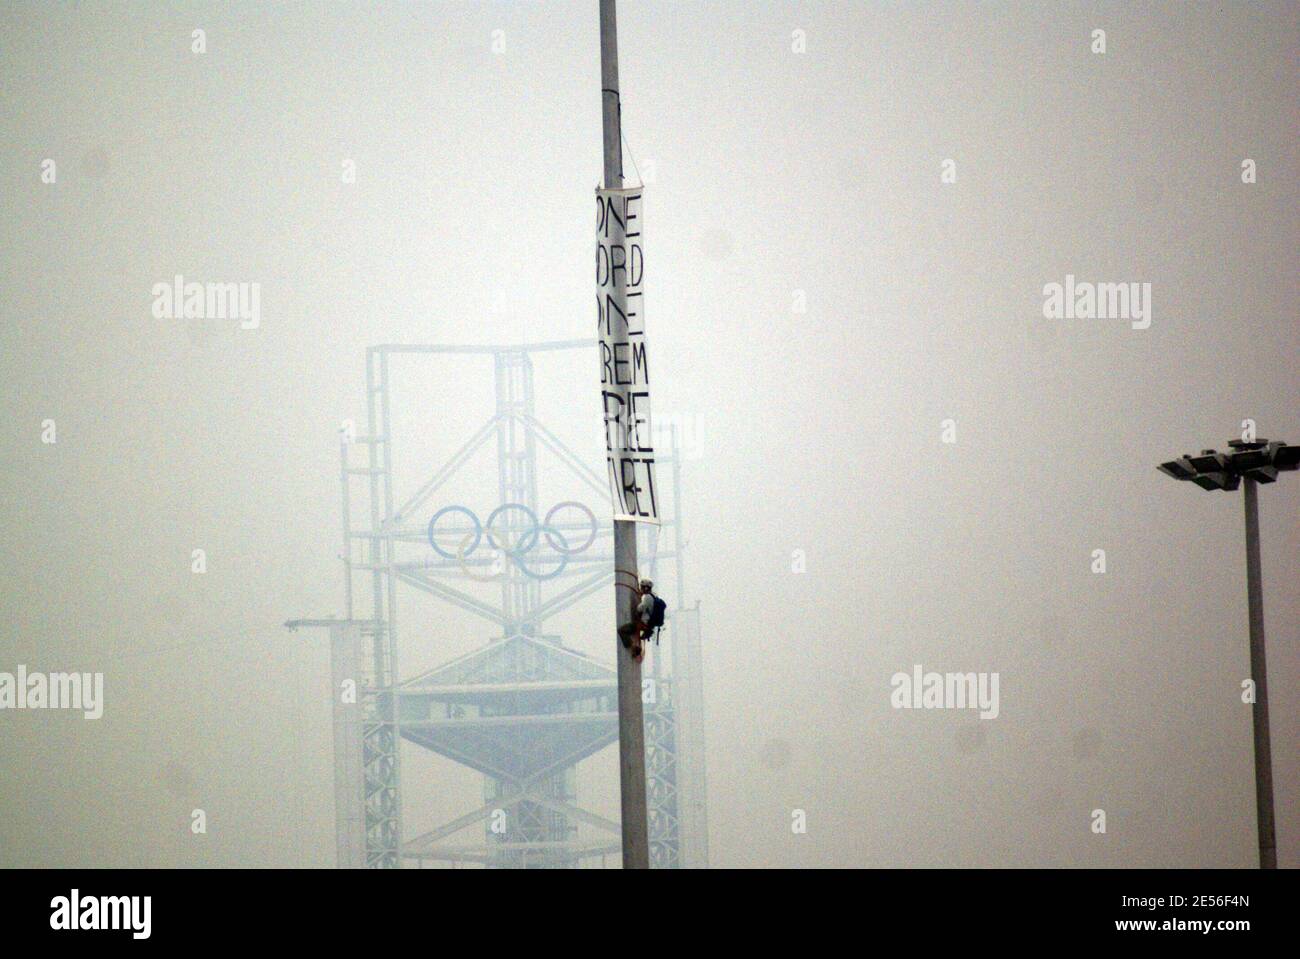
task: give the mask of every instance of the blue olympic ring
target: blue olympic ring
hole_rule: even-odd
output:
[[[428,524],[427,538],[432,549],[443,558],[457,561],[466,573],[479,580],[485,578],[470,572],[464,560],[479,547],[485,531],[492,548],[509,557],[524,574],[535,580],[544,581],[560,575],[567,566],[569,557],[585,551],[593,544],[598,533],[598,524],[594,513],[583,503],[576,501],[564,501],[551,507],[544,519],[539,522],[536,514],[524,504],[508,503],[500,505],[489,514],[486,523],[481,523],[476,514],[467,508],[457,505],[444,507],[435,513]],[[438,522],[443,516],[450,513],[463,513],[473,524],[472,532],[467,532],[454,553],[446,551],[438,544],[435,534]],[[553,524],[552,520],[559,511],[566,508],[577,508],[587,515],[589,529],[587,539],[579,546],[571,547],[562,531]],[[532,525],[515,544],[502,543],[503,533],[496,530],[493,525],[497,518],[509,510],[523,511]],[[556,568],[548,573],[535,572],[526,565],[523,556],[535,548],[543,535],[548,544],[561,557]],[[498,574],[494,574],[486,579],[494,579]]]
[[[482,536],[482,527],[475,513],[464,507],[453,505],[441,509],[434,514],[429,523],[427,537],[431,547],[441,556],[446,559],[458,559],[455,554],[444,552],[437,543],[434,534],[437,521],[445,514],[451,512],[462,512],[472,520],[475,528],[473,545],[469,547],[468,552],[472,552],[477,548]]]

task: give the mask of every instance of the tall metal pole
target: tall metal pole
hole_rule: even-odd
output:
[[[1255,685],[1255,700],[1253,706],[1254,749],[1260,869],[1276,869],[1276,853],[1266,671],[1265,641],[1257,496],[1257,482],[1248,476],[1243,479],[1245,517],[1251,675]]]
[[[649,868],[649,856],[643,715],[640,666],[615,637],[615,647],[617,662],[623,868]],[[599,0],[602,79],[604,183],[606,189],[621,189],[623,185],[615,0]],[[632,521],[614,521],[616,624],[632,621],[636,596],[625,576],[620,587],[620,570],[637,572],[636,526]]]

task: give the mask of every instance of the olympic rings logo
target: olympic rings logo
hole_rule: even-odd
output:
[[[536,580],[549,580],[561,574],[567,566],[569,557],[586,551],[594,542],[598,534],[598,521],[589,507],[579,501],[563,501],[551,507],[540,522],[535,512],[522,503],[504,503],[492,511],[483,523],[471,509],[458,505],[443,507],[434,514],[428,525],[427,537],[432,550],[444,559],[456,561],[465,575],[481,583],[498,580],[503,573],[501,557],[509,558],[526,576]],[[557,514],[566,509],[578,509],[586,518],[587,535],[580,545],[571,545],[562,528],[556,522]],[[544,536],[546,544],[559,556],[558,566],[547,572],[539,572],[529,567],[524,557],[538,546]],[[466,561],[482,543],[485,533],[491,548],[499,554],[492,564],[492,573],[485,575],[475,572]],[[460,526],[441,530],[444,536],[465,533],[454,548],[450,551],[438,542],[438,522],[449,514],[461,514],[469,520],[472,528]],[[518,539],[512,544],[508,535],[514,528],[507,521],[499,527],[498,519],[512,511],[520,514],[527,520]]]

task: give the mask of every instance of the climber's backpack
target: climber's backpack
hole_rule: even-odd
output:
[[[657,596],[654,596],[654,601],[653,606],[647,626],[647,631],[653,631],[656,644],[659,640],[658,633],[664,627],[667,603]]]

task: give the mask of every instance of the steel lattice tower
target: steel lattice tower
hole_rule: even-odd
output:
[[[563,645],[560,637],[543,632],[544,621],[592,594],[606,595],[613,581],[612,522],[547,519],[551,534],[521,520],[526,511],[538,520],[538,446],[545,449],[591,490],[593,516],[610,515],[606,482],[535,417],[533,354],[550,350],[595,349],[592,340],[514,346],[377,346],[367,352],[367,434],[344,438],[340,450],[347,619],[290,622],[330,628],[338,862],[341,867],[395,867],[405,863],[477,863],[492,867],[575,867],[588,858],[619,856],[619,824],[580,807],[576,793],[576,764],[617,740],[617,679],[613,667]],[[651,865],[658,868],[707,866],[699,607],[684,607],[680,490],[680,443],[673,429],[669,455],[658,460],[671,467],[672,518],[645,534],[642,571],[659,581],[662,562],[671,562],[676,598],[664,644],[672,660],[667,675],[654,655],[645,718]],[[389,358],[397,353],[430,356],[448,353],[491,355],[494,364],[495,412],[451,458],[399,505],[393,493]],[[487,620],[499,631],[483,647],[407,680],[398,671],[398,595],[402,586],[417,589]],[[403,836],[401,766],[397,743],[403,739],[484,774],[483,805],[419,837]],[[500,520],[492,524],[497,545],[531,546],[515,563],[483,549],[465,556],[475,528],[450,521],[463,509],[438,501],[438,491],[476,451],[495,439]],[[438,535],[450,535],[450,550],[435,551],[428,542],[430,519],[441,509],[449,518]],[[352,504],[357,480],[368,489],[367,527],[355,530]],[[500,589],[496,604],[459,588],[467,580],[490,581]],[[471,843],[453,840],[481,823],[482,837]],[[581,841],[579,823],[606,835]],[[353,604],[369,606],[369,617],[356,618]],[[353,464],[352,449],[364,450],[364,464]]]

